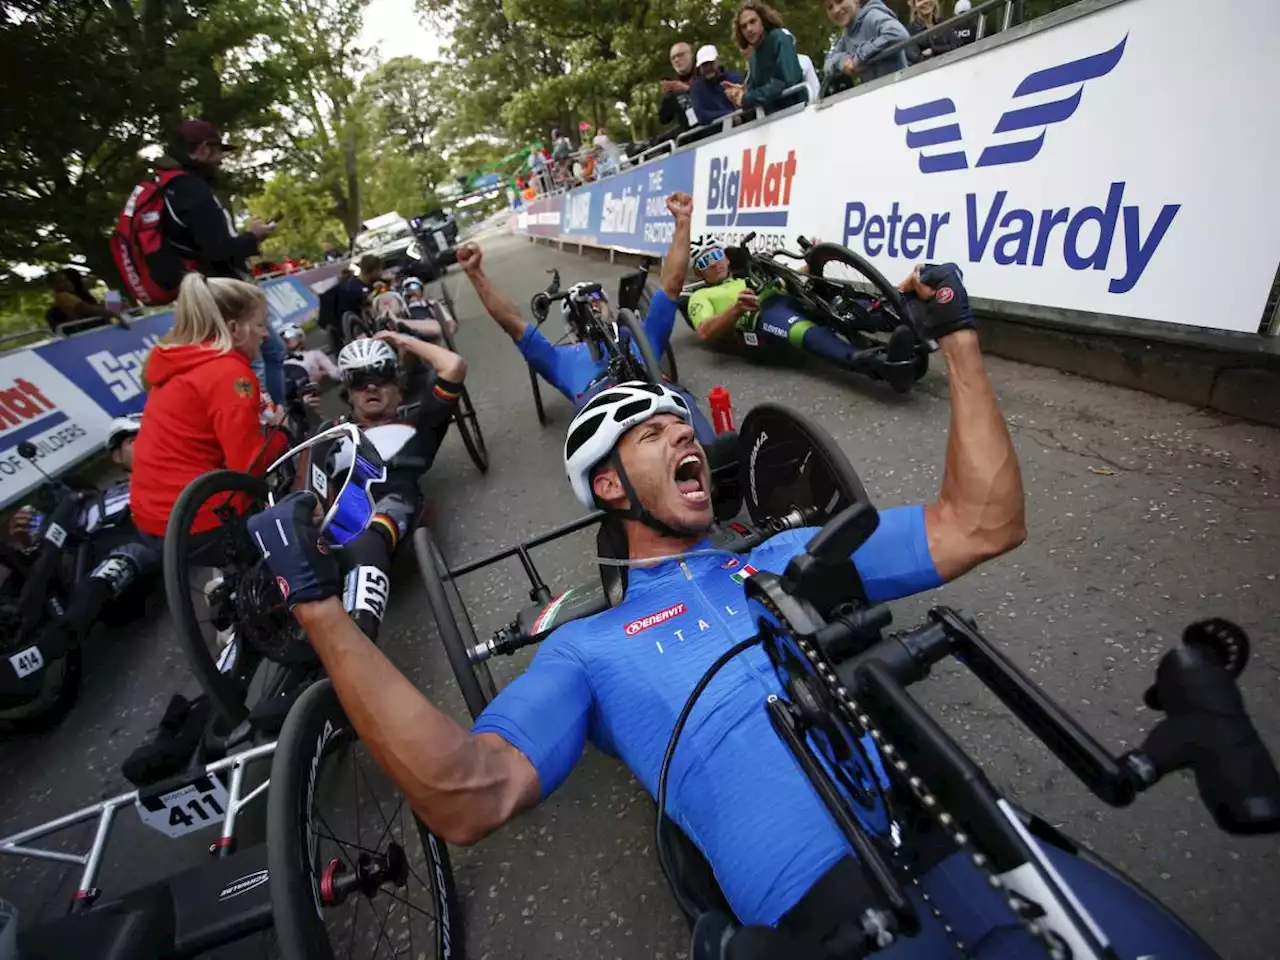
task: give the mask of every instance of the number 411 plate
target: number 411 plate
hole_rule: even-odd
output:
[[[136,805],[139,816],[144,824],[170,837],[178,837],[207,827],[221,824],[227,805],[228,794],[222,782],[216,775],[200,777],[190,784],[161,795],[137,799]]]

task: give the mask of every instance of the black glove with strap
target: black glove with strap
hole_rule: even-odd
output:
[[[975,330],[975,324],[961,270],[955,263],[926,264],[920,268],[919,277],[920,283],[935,290],[932,299],[926,300],[912,294],[906,294],[904,298],[916,324],[927,338],[937,340],[959,330]]]
[[[338,561],[328,543],[322,538],[314,517],[318,501],[312,492],[297,492],[284,497],[276,505],[250,517],[247,522],[249,533],[261,552],[289,609],[299,603],[313,602],[336,596],[341,592],[343,579]]]

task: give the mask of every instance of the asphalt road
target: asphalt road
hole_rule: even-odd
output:
[[[1192,619],[1215,614],[1239,621],[1254,637],[1254,658],[1242,682],[1258,728],[1280,755],[1280,656],[1274,644],[1280,604],[1280,432],[1044,369],[991,358],[989,368],[1022,460],[1028,502],[1029,540],[1020,549],[935,594],[894,605],[898,625],[916,623],[931,603],[945,602],[976,615],[990,636],[1101,738],[1117,748],[1135,743],[1154,717],[1139,704],[1159,658]],[[653,855],[651,803],[621,766],[591,752],[551,801],[472,849],[454,851],[454,872],[465,899],[470,957],[677,958],[688,942]],[[1274,958],[1280,929],[1273,896],[1280,887],[1280,840],[1228,838],[1212,825],[1187,777],[1171,778],[1128,810],[1110,810],[1094,799],[972,679],[953,668],[940,671],[920,692],[1005,791],[1132,874],[1232,960]],[[477,474],[456,437],[448,441],[428,481],[441,545],[451,562],[471,559],[580,516],[564,480],[560,451],[570,406],[544,390],[551,423],[540,428],[532,410],[526,369],[508,339],[485,316],[457,271],[450,275],[464,325],[458,339],[471,367],[468,380],[493,461],[488,476]],[[124,789],[118,763],[148,734],[171,691],[193,685],[162,610],[156,610],[97,650],[81,704],[60,729],[40,738],[0,745],[0,832],[7,833]],[[948,413],[946,378],[934,371],[907,398],[828,370],[757,365],[706,351],[682,325],[674,338],[682,379],[698,396],[723,383],[740,414],[758,401],[779,401],[806,411],[837,437],[879,505],[920,502],[934,497],[941,477]],[[464,717],[411,560],[399,564],[384,648],[433,699]],[[568,283],[592,277],[613,284],[622,269],[509,237],[486,240],[486,267],[500,286],[524,304],[555,265]],[[113,894],[198,860],[207,838],[174,843],[146,830],[125,811],[100,884]],[[481,636],[508,621],[527,598],[519,565],[509,562],[464,581],[464,594]],[[0,895],[18,905],[25,918],[58,914],[72,885],[61,869],[0,861]],[[592,579],[593,539],[581,534],[535,553],[546,580],[557,588]],[[526,660],[497,664],[499,683],[513,676]]]

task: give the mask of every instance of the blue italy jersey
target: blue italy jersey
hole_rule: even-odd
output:
[[[744,596],[743,575],[760,569],[780,573],[817,531],[812,528],[777,535],[745,556],[722,554],[667,561],[652,567],[631,569],[625,602],[598,615],[566,624],[543,642],[528,671],[501,692],[477,721],[474,731],[496,733],[521,751],[536,766],[544,798],[561,784],[578,761],[587,739],[624,762],[654,796],[663,755],[676,719],[696,683],[724,649],[756,633]],[[773,729],[764,708],[766,697],[783,691],[762,647],[753,647],[726,665],[702,694],[682,734],[668,781],[668,811],[708,858],[735,913],[747,923],[774,924],[848,848],[844,840]],[[870,601],[885,601],[935,587],[942,583],[929,554],[922,506],[884,510],[878,530],[853,556]]]

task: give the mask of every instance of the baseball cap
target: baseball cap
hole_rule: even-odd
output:
[[[700,47],[697,52],[695,60],[695,67],[699,67],[706,63],[710,63],[718,60],[718,51],[714,45],[708,44]]]
[[[233,145],[224,141],[221,131],[213,124],[204,119],[185,119],[177,128],[177,140],[190,147],[194,147],[204,143],[215,142],[219,144],[224,151],[233,151],[238,149]]]

